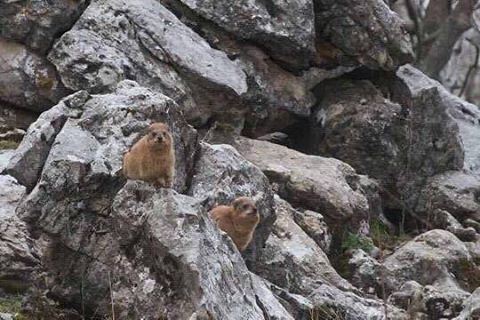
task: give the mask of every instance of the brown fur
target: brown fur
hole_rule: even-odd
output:
[[[210,211],[210,216],[216,223],[218,227],[229,235],[239,250],[244,251],[248,246],[252,239],[255,229],[259,222],[260,217],[253,201],[246,197],[241,197],[232,202],[231,206],[220,205]]]
[[[126,177],[130,179],[142,180],[153,184],[158,187],[172,187],[175,174],[175,165],[174,142],[167,125],[163,123],[153,123],[148,129],[147,134],[140,139],[124,156],[123,163],[123,172]]]

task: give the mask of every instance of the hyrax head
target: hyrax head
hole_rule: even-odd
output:
[[[159,123],[154,123],[149,126],[147,135],[147,139],[150,144],[155,147],[162,148],[166,147],[170,147],[172,143],[172,137],[170,133],[169,127],[165,123],[157,122]]]
[[[254,203],[250,198],[244,197],[239,197],[234,200],[232,204],[235,213],[235,217],[246,221],[258,222],[259,218],[260,218],[256,207]]]

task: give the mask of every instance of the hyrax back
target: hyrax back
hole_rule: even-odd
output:
[[[151,183],[158,187],[172,187],[175,174],[175,164],[174,143],[173,138],[167,125],[163,123],[155,123],[149,126],[147,134],[140,139],[124,156],[123,163],[123,172],[126,177],[130,179],[141,180]]]
[[[239,250],[239,251],[243,251],[247,248],[253,237],[254,231],[259,222],[260,218],[256,207],[253,201],[246,197],[241,197],[234,200],[230,206],[221,205],[216,207],[209,212],[210,216],[216,223],[218,227],[229,235]]]

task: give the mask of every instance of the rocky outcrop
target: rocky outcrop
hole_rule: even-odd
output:
[[[59,1],[46,3],[41,1],[24,2],[22,1],[5,1],[0,4],[0,36],[21,43],[34,50],[42,54],[48,51],[56,37],[70,28],[86,6],[87,1],[81,0],[79,1]]]
[[[25,108],[37,112],[45,111],[50,107],[58,102],[68,91],[61,82],[54,67],[42,56],[35,53],[24,46],[17,43],[4,40],[0,38],[0,60],[4,61],[0,67],[0,100],[21,108]]]
[[[236,197],[243,196],[251,197],[255,202],[258,210],[261,216],[260,222],[256,229],[253,240],[246,254],[248,263],[253,267],[256,259],[258,248],[263,248],[266,241],[270,233],[271,228],[276,216],[274,208],[273,195],[268,179],[262,172],[262,171],[244,158],[232,147],[228,145],[211,145],[203,143],[199,152],[199,156],[195,168],[189,193],[196,198],[201,199],[210,209],[217,205],[229,205]]]
[[[272,232],[265,246],[257,272],[261,276],[280,287],[297,294],[308,296],[319,286],[324,283],[337,287],[344,290],[353,290],[353,288],[347,281],[340,277],[330,264],[328,257],[318,246],[294,221],[293,215],[297,212],[288,203],[276,196],[275,201],[275,209],[277,216]]]
[[[338,225],[347,223],[354,228],[358,228],[362,220],[366,220],[369,215],[375,215],[370,210],[367,194],[363,191],[360,185],[360,178],[350,166],[336,159],[305,155],[297,151],[265,141],[253,140],[239,137],[235,143],[236,147],[243,156],[261,169],[275,186],[280,196],[289,202],[300,207],[316,211],[320,213],[334,225]]]
[[[344,0],[333,3],[326,0],[314,0],[317,36],[322,40],[330,43],[335,47],[341,50],[346,59],[350,58],[374,69],[380,68],[388,70],[392,70],[412,59],[412,48],[407,35],[403,28],[403,21],[395,13],[390,10],[384,1],[378,0],[361,1],[357,0]]]
[[[120,81],[124,79],[134,80],[143,85],[165,94],[180,104],[188,118],[194,122],[209,117],[203,113],[212,112],[207,106],[212,104],[216,110],[223,109],[224,104],[221,100],[235,99],[247,90],[246,77],[242,70],[223,53],[210,47],[207,42],[181,22],[169,11],[157,1],[94,1],[86,10],[72,29],[63,35],[50,52],[49,59],[57,68],[64,84],[69,88],[75,90],[85,89],[95,93],[110,90]]]
[[[0,290],[16,294],[21,293],[26,290],[34,278],[34,272],[38,270],[40,265],[39,252],[39,242],[35,243],[30,237],[24,222],[19,219],[15,214],[16,207],[25,193],[25,187],[18,184],[14,178],[10,176],[0,175]]]

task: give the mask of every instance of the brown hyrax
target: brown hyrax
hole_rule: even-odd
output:
[[[242,251],[246,249],[252,239],[254,231],[259,222],[260,218],[255,205],[253,201],[246,197],[239,197],[232,202],[231,206],[220,205],[211,210],[209,214],[211,218],[215,221],[218,227],[229,235],[239,250]]]
[[[154,123],[149,126],[147,134],[134,144],[132,148],[124,155],[123,164],[123,172],[126,177],[130,179],[142,180],[153,184],[158,187],[172,187],[175,174],[175,163],[174,144],[172,136],[167,125],[163,123]]]

